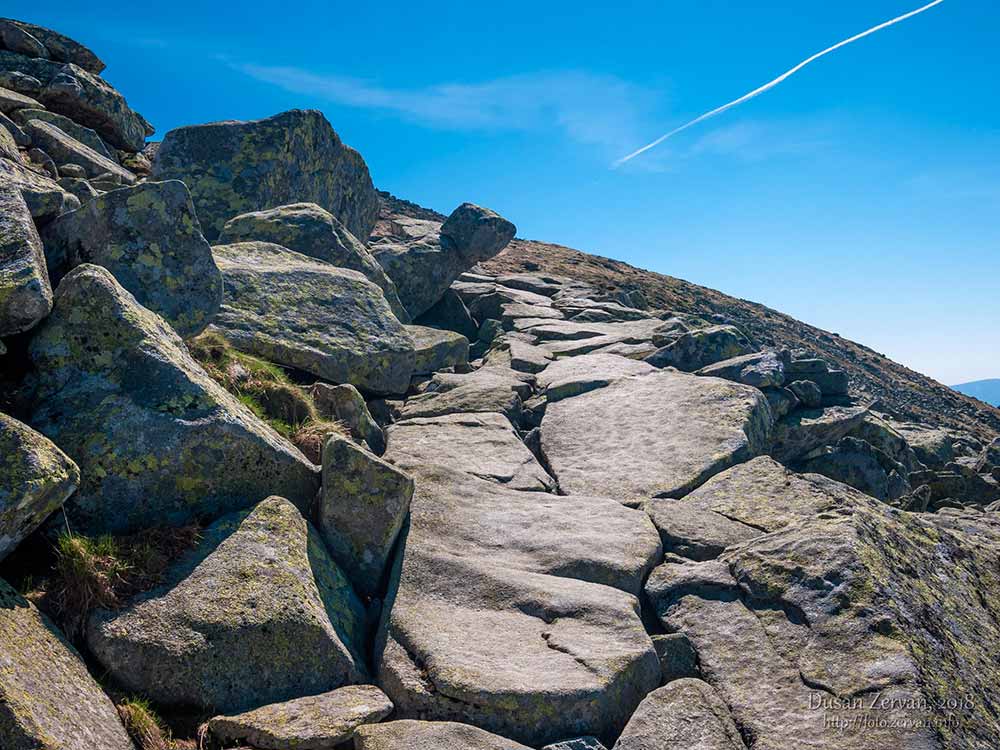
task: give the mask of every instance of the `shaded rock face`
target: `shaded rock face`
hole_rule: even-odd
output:
[[[240,214],[301,202],[315,203],[333,214],[355,237],[367,238],[374,226],[378,211],[378,200],[365,162],[357,152],[343,143],[322,114],[314,110],[292,110],[261,120],[245,122],[230,121],[178,128],[167,133],[155,156],[152,177],[157,180],[180,179],[188,185],[206,236],[211,242],[217,239],[226,222]]]
[[[834,446],[827,446],[812,452],[797,467],[801,472],[818,473],[849,485],[882,501],[894,501],[909,493],[911,488],[906,478],[907,472],[904,466],[891,459],[888,455],[862,440],[851,437],[844,437]]]
[[[96,75],[100,74],[106,66],[95,53],[82,44],[55,31],[33,24],[18,20],[3,18],[0,22],[17,27],[27,33],[41,44],[46,56],[54,61],[65,63],[72,63]]]
[[[405,324],[409,319],[398,297],[395,285],[385,274],[366,246],[355,237],[334,215],[314,203],[299,203],[266,210],[243,214],[226,222],[218,239],[218,244],[231,244],[247,241],[264,241],[279,245],[295,252],[359,272],[382,289],[396,316]]]
[[[33,119],[25,122],[25,129],[31,138],[34,145],[42,149],[59,165],[75,165],[83,171],[83,176],[94,178],[108,174],[125,184],[134,183],[136,179],[134,175],[107,156],[101,154],[53,124],[41,120]]]
[[[53,125],[77,141],[83,144],[100,156],[110,161],[115,160],[114,150],[108,146],[96,132],[90,128],[80,125],[69,118],[44,109],[19,109],[11,114],[13,119],[25,126],[33,120],[38,120]],[[129,175],[133,181],[135,175]]]
[[[0,413],[0,561],[12,551],[75,491],[81,480],[77,466],[46,438],[11,417]]]
[[[87,643],[101,662],[120,683],[165,705],[183,705],[227,711],[240,711],[264,704],[317,693],[364,680],[366,673],[363,656],[364,610],[346,578],[329,556],[317,532],[286,499],[271,496],[250,510],[224,516],[206,529],[198,547],[171,566],[162,586],[138,597],[120,612],[97,610],[88,622]]]
[[[381,428],[372,416],[363,397],[355,387],[349,384],[334,386],[322,382],[314,384],[311,391],[318,412],[325,418],[338,421],[350,431],[351,437],[357,441],[366,443],[373,453],[381,455],[385,448],[385,438]]]
[[[50,267],[58,277],[81,263],[91,263],[108,269],[122,286],[134,295],[139,303],[168,321],[182,337],[191,337],[203,331],[219,310],[223,292],[222,276],[214,261],[211,248],[201,233],[188,190],[180,181],[144,184],[112,191],[94,199],[75,211],[62,215],[44,229],[43,239]]]
[[[455,722],[401,720],[359,727],[355,739],[355,750],[531,750],[528,747],[474,727]]]
[[[208,722],[208,730],[223,743],[244,742],[262,750],[330,750],[351,739],[357,727],[370,723],[377,723],[390,714],[393,708],[391,701],[378,688],[369,685],[346,686],[330,692],[266,706],[235,716],[216,716]]]
[[[0,336],[6,336],[30,329],[49,313],[52,307],[52,295],[43,248],[27,205],[16,185],[0,174]]]
[[[82,533],[119,533],[160,525],[181,525],[194,519],[248,506],[277,489],[305,509],[314,498],[319,484],[317,471],[300,453],[218,385],[192,360],[179,336],[161,319],[144,308],[102,268],[84,263],[64,278],[56,292],[54,309],[30,343],[29,354],[36,373],[36,391],[30,423],[59,446],[81,467],[81,487],[65,507],[74,531]]]
[[[868,415],[868,409],[864,407],[830,407],[798,410],[778,420],[775,426],[770,454],[779,461],[787,462],[802,458],[811,451],[825,445],[833,444],[859,427]]]
[[[405,393],[414,368],[415,356],[412,341],[392,312],[381,290],[359,273],[330,265],[269,243],[247,242],[213,247],[215,260],[222,272],[225,286],[224,302],[213,326],[238,349],[305,371],[335,383],[349,383],[365,391],[384,394]]]
[[[723,469],[764,452],[771,427],[771,414],[763,394],[756,389],[726,381],[667,371],[625,379],[583,395],[549,404],[541,429],[543,451],[563,492],[606,495],[628,504],[640,503],[650,498],[683,496]]]
[[[402,217],[394,223],[392,236],[373,239],[371,247],[375,257],[395,283],[403,304],[413,318],[417,318],[433,306],[462,272],[500,252],[514,236],[516,229],[513,224],[489,209],[466,203],[458,207],[444,223]]]
[[[126,733],[113,704],[89,673],[80,656],[48,619],[4,581],[0,580],[0,745],[6,750],[33,750],[37,748],[64,748],[68,750],[134,750],[134,746]]]
[[[29,169],[20,162],[5,158],[0,158],[0,181],[12,184],[19,190],[32,218],[41,224],[58,216],[64,209],[71,210],[71,201],[66,192],[52,178]]]

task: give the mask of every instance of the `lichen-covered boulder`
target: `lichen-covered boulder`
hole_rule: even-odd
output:
[[[140,305],[105,269],[84,263],[64,278],[56,292],[54,309],[31,341],[29,355],[36,372],[36,390],[30,424],[57,444],[79,465],[82,475],[81,487],[64,507],[74,531],[84,533],[124,532],[156,525],[181,525],[194,519],[248,506],[277,491],[307,509],[320,485],[317,470],[303,455],[218,385],[191,358],[182,340],[163,320]]]
[[[237,348],[272,361],[300,369],[335,383],[350,383],[362,390],[383,394],[405,393],[414,368],[414,346],[403,326],[393,314],[381,290],[358,272],[340,268],[269,243],[246,242],[212,248],[225,282],[225,300],[213,326]]]
[[[15,549],[18,544],[33,531],[73,493],[79,484],[80,478],[78,467],[50,441],[25,425],[0,412],[0,560]]]
[[[69,195],[52,178],[29,169],[18,161],[6,158],[0,158],[0,183],[8,183],[13,185],[19,190],[32,218],[40,224],[50,220],[61,214],[69,202]]]
[[[415,350],[415,360],[414,375],[427,374],[461,365],[467,365],[469,358],[469,342],[463,335],[450,331],[418,325],[406,325],[406,330],[413,341]]]
[[[356,238],[368,238],[377,218],[378,199],[366,165],[359,153],[343,143],[321,112],[313,110],[292,110],[261,120],[245,122],[231,121],[183,127],[168,132],[155,155],[152,179],[182,179],[191,190],[206,236],[214,243],[226,222],[240,214],[306,201],[317,204],[335,215]]]
[[[706,376],[723,378],[762,389],[783,387],[785,380],[785,366],[791,359],[787,351],[766,350],[761,352],[734,357],[720,361],[697,370],[696,374]]]
[[[186,187],[180,181],[150,182],[109,192],[90,201],[77,210],[62,215],[43,229],[43,239],[50,268],[55,278],[83,262],[106,267],[121,285],[135,296],[142,305],[166,319],[182,337],[190,337],[202,332],[219,310],[223,293],[222,276],[215,263],[211,248],[203,236]]]
[[[3,17],[3,22],[16,26],[28,33],[42,44],[50,59],[64,63],[73,63],[96,75],[101,73],[106,66],[95,53],[80,43],[53,30],[23,21]]]
[[[0,336],[6,336],[24,331],[33,327],[49,313],[52,307],[52,295],[43,247],[26,203],[17,186],[0,173]]]
[[[345,686],[329,692],[264,706],[235,716],[216,716],[208,722],[208,730],[222,743],[242,742],[263,750],[331,750],[350,740],[359,726],[379,722],[392,712],[393,705],[381,690],[371,685]]]
[[[30,107],[37,107],[41,106],[39,102],[27,95],[0,86],[0,111],[6,114],[10,114],[20,109]]]
[[[120,611],[97,610],[87,623],[87,642],[94,654],[117,681],[161,704],[193,706],[232,713],[364,681],[366,674],[363,649],[365,612],[343,573],[330,558],[317,532],[294,505],[281,497],[269,497],[250,510],[225,515],[206,529],[198,546],[175,562],[166,572],[163,584],[137,598]]]
[[[335,435],[329,438],[323,449],[323,486],[317,509],[317,524],[332,557],[347,573],[360,594],[374,597],[381,589],[396,540],[407,516],[414,488],[413,479],[392,465],[360,448],[350,441]]]
[[[83,169],[86,177],[96,178],[109,173],[124,184],[133,184],[136,180],[135,175],[122,167],[115,161],[99,153],[53,124],[39,119],[29,119],[25,124],[25,129],[32,139],[33,145],[44,150],[58,165],[69,164],[78,166]]]
[[[385,448],[385,437],[382,429],[372,416],[362,395],[353,385],[347,384],[334,386],[326,383],[318,382],[309,389],[317,410],[322,417],[336,421],[345,426],[354,440],[365,443],[374,454],[381,455]]]
[[[416,318],[431,308],[459,276],[477,263],[489,259],[506,247],[517,231],[514,225],[491,210],[468,203],[458,207],[442,225],[431,221],[411,221],[412,232],[402,239],[392,237],[383,239],[372,245],[372,251],[376,259],[395,283],[403,304],[412,317]]]
[[[698,487],[713,475],[766,451],[772,418],[765,396],[757,389],[721,379],[700,377],[672,371],[660,371],[646,375],[632,376],[593,391],[548,405],[541,427],[541,447],[563,492],[614,497],[627,504],[641,503],[654,497],[680,497]]]
[[[81,657],[49,620],[5,582],[0,579],[0,746],[6,750],[35,750],[39,748],[59,748],[63,750],[135,750],[112,703],[89,673]]]
[[[297,203],[270,209],[242,214],[226,222],[217,241],[221,245],[250,241],[261,241],[273,243],[304,255],[331,263],[336,266],[358,271],[382,289],[393,311],[402,322],[408,322],[409,318],[398,297],[395,285],[371,254],[366,246],[353,235],[336,216],[315,203]]]
[[[372,724],[360,727],[355,735],[355,750],[530,750],[530,748],[473,726],[454,722],[438,721],[399,720],[380,724]]]
[[[31,58],[0,49],[0,71],[23,73],[39,80],[43,86],[37,98],[47,108],[95,130],[114,147],[130,151],[142,151],[146,136],[153,132],[147,121],[129,107],[124,97],[100,77],[72,63],[64,63],[38,58]]]
[[[868,409],[862,406],[854,407],[833,407],[797,410],[776,421],[770,453],[777,461],[790,462],[799,459],[819,447],[834,444],[860,426],[868,414]]]
[[[654,338],[653,343],[662,346],[656,352],[648,356],[645,361],[657,367],[672,366],[684,371],[694,371],[719,362],[751,353],[755,350],[747,337],[736,327],[728,325],[718,325]]]
[[[77,141],[82,143],[101,156],[113,161],[116,159],[114,152],[93,129],[80,125],[69,118],[44,109],[19,109],[12,114],[12,118],[23,126],[33,120],[39,120],[53,125]]]

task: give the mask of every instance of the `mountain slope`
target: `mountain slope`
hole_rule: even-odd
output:
[[[969,382],[951,386],[955,390],[991,405],[1000,407],[1000,378],[995,378]]]

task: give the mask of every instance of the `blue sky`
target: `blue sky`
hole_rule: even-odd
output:
[[[344,140],[364,154],[377,186],[447,213],[465,199],[493,207],[517,223],[520,236],[557,242],[623,260],[763,303],[856,340],[947,383],[1000,376],[1000,117],[998,40],[1000,5],[993,0],[950,0],[913,19],[837,51],[766,94],[667,142],[615,171],[610,163],[663,133],[770,80],[814,52],[924,3],[919,0],[790,0],[611,3],[403,3],[313,2],[216,4],[176,0],[151,12],[138,11],[134,2],[7,1],[4,13],[54,27],[91,45],[108,63],[107,77],[163,133],[175,126],[212,120],[257,118],[295,107],[322,108]]]

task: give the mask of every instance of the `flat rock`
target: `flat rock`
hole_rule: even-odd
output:
[[[788,360],[788,352],[768,350],[722,360],[697,370],[697,375],[723,378],[762,389],[783,387],[785,380],[785,365]]]
[[[406,325],[405,329],[413,341],[415,352],[414,374],[427,374],[461,365],[468,364],[469,356],[469,340],[464,336],[456,332],[417,325]]]
[[[217,241],[221,245],[250,241],[261,241],[276,244],[307,256],[328,262],[336,266],[358,271],[382,289],[393,311],[402,322],[409,322],[409,318],[398,297],[395,285],[388,277],[365,245],[354,236],[335,215],[315,203],[297,203],[270,209],[242,214],[226,222]]]
[[[155,156],[152,179],[180,179],[190,187],[205,236],[214,243],[226,222],[240,214],[301,202],[315,203],[335,215],[355,238],[368,238],[377,218],[378,199],[365,162],[358,152],[343,143],[321,112],[313,110],[292,110],[265,119],[245,122],[229,121],[178,128],[167,133]]]
[[[250,505],[278,490],[305,509],[312,501],[320,484],[317,471],[305,457],[212,380],[190,356],[180,337],[161,319],[138,304],[105,269],[85,263],[70,273],[57,288],[54,309],[33,338],[28,352],[39,376],[30,424],[53,441],[79,465],[82,475],[81,487],[64,507],[76,533],[118,533],[161,525],[180,525]]]
[[[779,461],[786,462],[793,461],[822,446],[834,444],[860,426],[868,413],[867,407],[846,407],[835,406],[819,409],[802,409],[794,411],[776,422],[773,435],[773,443],[769,453]]]
[[[401,420],[419,417],[434,417],[457,413],[493,412],[504,414],[514,422],[520,414],[522,397],[530,394],[530,386],[517,374],[504,366],[485,366],[468,374],[435,374],[427,390],[408,399],[400,415]]]
[[[43,239],[50,269],[58,277],[82,262],[103,266],[145,307],[167,320],[182,337],[192,337],[203,331],[219,311],[223,294],[222,276],[216,264],[210,247],[201,232],[187,188],[179,180],[159,183],[152,182],[112,191],[95,198],[76,210],[62,215],[43,229]]]
[[[359,727],[355,736],[355,750],[531,750],[525,746],[469,725],[454,722],[436,721],[399,720],[380,724],[373,724]]]
[[[0,412],[0,561],[10,553],[75,491],[81,481],[78,467],[48,439],[11,417]]]
[[[43,247],[28,207],[17,185],[0,174],[0,336],[7,336],[29,330],[45,317],[52,310],[52,295]]]
[[[338,745],[350,740],[359,726],[378,722],[390,714],[393,708],[391,701],[376,687],[369,685],[346,686],[326,693],[261,707],[245,713],[232,716],[217,716],[208,721],[208,730],[222,743],[244,742],[262,750],[332,750]]]
[[[99,153],[89,146],[81,142],[52,123],[37,119],[30,119],[25,124],[25,129],[31,137],[33,145],[42,149],[59,164],[71,164],[81,167],[88,178],[95,178],[109,173],[126,185],[136,182],[136,176],[122,167],[115,161]]]
[[[161,704],[193,706],[231,712],[321,692],[364,680],[364,610],[343,573],[328,555],[318,533],[286,499],[271,496],[251,509],[225,516],[206,528],[198,546],[169,567],[163,584],[137,598],[120,611],[97,610],[88,622],[87,642],[96,657],[120,684]]]
[[[4,87],[0,86],[0,112],[7,114],[11,114],[21,109],[42,107],[40,103],[31,97]]]
[[[544,390],[547,399],[550,403],[581,394],[600,388],[627,377],[647,374],[655,372],[655,368],[645,363],[610,354],[588,354],[559,360],[548,365],[537,377],[538,386]]]
[[[359,593],[366,596],[374,596],[381,590],[396,540],[408,514],[414,487],[412,478],[387,462],[363,450],[344,438],[334,435],[325,444],[323,450],[323,485],[316,513],[317,525],[332,557],[348,575]]]
[[[507,338],[507,343],[510,355],[510,367],[516,371],[530,373],[538,373],[545,369],[552,361],[551,356],[542,348],[519,340]]]
[[[114,152],[93,129],[80,125],[69,118],[44,109],[19,109],[12,114],[12,118],[23,126],[32,120],[39,120],[50,124],[58,128],[77,141],[84,144],[99,155],[109,160],[117,162]]]
[[[541,427],[541,448],[563,492],[609,496],[631,505],[656,497],[679,497],[697,488],[713,475],[765,451],[771,427],[770,410],[761,391],[727,381],[667,371],[627,378],[597,390],[548,405]]]
[[[687,678],[673,681],[647,695],[632,716],[613,750],[745,750],[744,742],[725,703],[711,686],[701,680]]]
[[[249,242],[213,247],[215,260],[222,272],[225,286],[224,302],[214,325],[235,347],[268,360],[300,369],[335,383],[349,383],[364,391],[386,394],[406,392],[416,360],[412,341],[392,312],[381,290],[357,272],[337,267],[269,243]]]
[[[0,580],[0,721],[0,745],[6,750],[24,750],[36,748],[60,748],[66,750],[135,750],[112,702],[89,673],[81,657],[50,620],[4,581]]]
[[[556,485],[517,435],[507,417],[496,413],[457,413],[434,417],[407,419],[390,426],[386,433],[394,460],[408,464],[428,463],[445,466],[496,482],[512,489],[534,491],[550,491]]]

